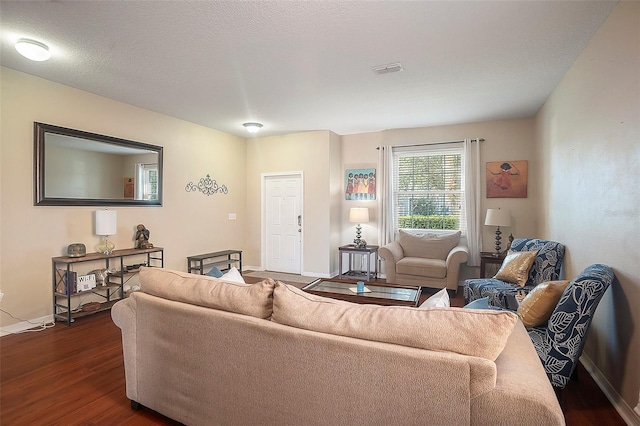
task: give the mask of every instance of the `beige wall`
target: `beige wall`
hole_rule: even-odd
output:
[[[397,129],[371,133],[343,136],[343,169],[367,166],[377,167],[378,157],[377,147],[381,145],[395,146],[461,140],[468,138],[484,138],[481,147],[481,163],[483,171],[486,162],[508,160],[529,160],[528,198],[486,198],[486,187],[484,174],[482,178],[482,203],[483,221],[486,208],[499,208],[511,210],[512,226],[508,228],[503,228],[503,242],[511,232],[517,238],[536,237],[537,218],[535,212],[539,197],[538,192],[535,154],[535,146],[533,142],[533,120],[504,120],[506,121],[485,122],[412,129]],[[348,221],[349,208],[359,206],[368,207],[370,211],[370,223],[362,225],[362,238],[372,244],[377,244],[377,201],[347,201],[343,199],[342,224],[344,243],[351,242],[355,235],[355,226]],[[482,226],[483,248],[489,251],[494,250],[495,228]],[[478,268],[464,268],[461,278],[478,276]]]
[[[33,121],[41,122],[164,146],[164,205],[160,207],[118,207],[118,234],[112,237],[118,248],[132,247],[136,224],[143,223],[151,230],[151,243],[165,248],[166,268],[186,270],[186,256],[203,252],[231,248],[243,250],[246,233],[246,140],[237,137],[80,91],[6,68],[1,68],[0,87],[2,98],[1,111],[1,161],[0,288],[5,294],[1,307],[18,318],[29,319],[50,315],[52,310],[51,258],[64,254],[68,244],[78,242],[86,244],[88,251],[94,251],[99,239],[93,232],[93,217],[96,207],[33,207]],[[207,196],[197,192],[187,193],[184,188],[189,181],[196,182],[207,174],[229,188],[229,193]],[[4,314],[0,314],[0,325],[5,326],[17,322]],[[237,220],[229,222],[227,213],[237,213]]]
[[[314,131],[280,136],[255,138],[248,141],[246,159],[247,175],[248,235],[254,236],[247,241],[246,265],[264,269],[261,258],[261,183],[263,174],[288,172],[303,172],[303,256],[302,263],[303,275],[330,277],[331,258],[335,250],[331,246],[331,214],[332,210],[330,193],[332,171],[331,167],[332,151],[335,152],[336,136],[328,131]]]
[[[536,122],[536,143],[539,147],[539,160],[541,199],[539,211],[541,236],[564,242],[567,246],[565,265],[566,276],[573,277],[589,264],[602,263],[612,266],[618,280],[605,295],[597,310],[584,351],[616,394],[621,395],[627,408],[636,406],[640,387],[640,335],[638,328],[640,321],[640,253],[638,242],[640,229],[640,2],[620,2],[586,47],[539,113]],[[640,423],[640,417],[636,416],[633,422]]]

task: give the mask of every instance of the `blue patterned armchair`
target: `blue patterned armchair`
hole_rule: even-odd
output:
[[[546,325],[527,329],[531,339],[545,369],[553,387],[559,390],[563,389],[569,380],[582,353],[587,335],[595,310],[606,290],[611,284],[615,277],[611,268],[601,264],[594,264],[585,269],[567,286]]]
[[[556,242],[537,239],[527,239],[519,238],[513,240],[510,250],[517,251],[526,251],[539,250],[529,273],[528,279],[524,287],[492,278],[466,279],[463,287],[465,302],[468,303],[481,298],[488,297],[491,305],[517,311],[516,294],[520,293],[526,295],[537,285],[545,281],[558,280],[565,252],[564,245]]]

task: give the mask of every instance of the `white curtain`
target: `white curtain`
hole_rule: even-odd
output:
[[[379,148],[377,179],[379,192],[378,195],[378,242],[381,247],[395,240],[394,217],[393,182],[393,152],[391,146],[384,146]]]
[[[480,266],[481,236],[481,180],[479,147],[480,143],[479,139],[465,139],[464,143],[465,157],[465,179],[467,242],[469,253],[469,259],[466,265],[473,266]]]

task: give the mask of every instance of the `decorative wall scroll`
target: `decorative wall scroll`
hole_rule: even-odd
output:
[[[185,188],[186,192],[192,192],[199,191],[208,196],[212,195],[216,193],[220,193],[227,194],[228,192],[226,185],[219,186],[215,180],[211,179],[209,174],[207,174],[206,177],[200,179],[197,185],[192,182],[188,183]]]
[[[375,168],[362,168],[360,169],[347,169],[345,173],[345,200],[376,200],[376,172]]]
[[[486,162],[486,188],[487,198],[527,198],[527,185],[528,163],[525,159],[520,161],[508,161]]]

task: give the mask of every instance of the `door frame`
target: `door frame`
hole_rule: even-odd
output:
[[[261,250],[260,261],[260,266],[261,270],[265,270],[266,262],[266,246],[267,242],[266,231],[266,182],[268,178],[275,177],[293,176],[300,179],[299,198],[300,196],[300,207],[302,219],[300,246],[300,271],[301,275],[304,275],[304,229],[305,225],[304,204],[304,175],[303,171],[292,171],[288,172],[270,172],[261,174],[261,202],[260,217],[261,237],[260,252]]]

